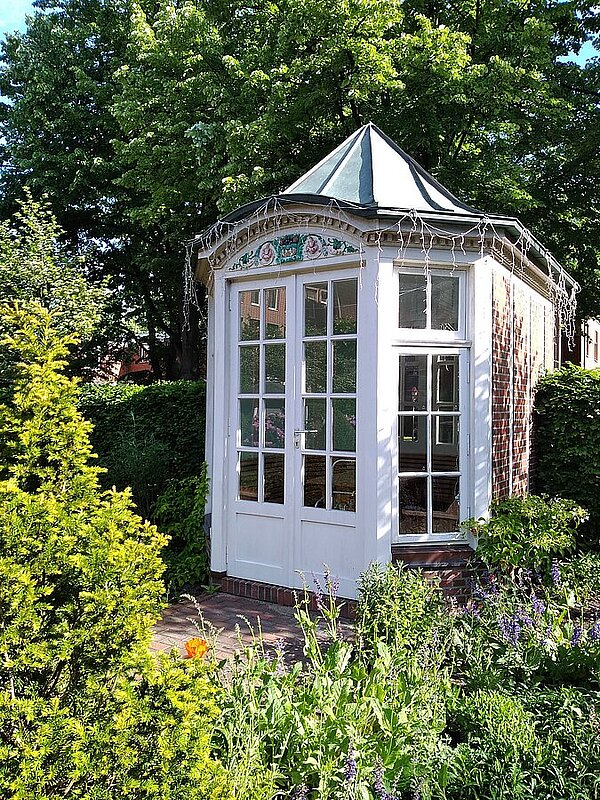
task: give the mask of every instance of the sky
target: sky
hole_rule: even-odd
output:
[[[7,32],[11,32],[25,29],[25,15],[33,12],[31,0],[0,0],[0,36],[2,37]],[[600,55],[588,41],[581,49],[578,56],[571,56],[577,63],[584,64],[586,59]]]

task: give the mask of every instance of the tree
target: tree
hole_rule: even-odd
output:
[[[89,277],[94,267],[85,255],[74,254],[62,239],[63,232],[52,215],[48,202],[35,202],[27,188],[24,199],[18,201],[18,209],[11,219],[0,221],[0,287],[3,300],[38,303],[54,313],[54,325],[62,334],[74,334],[81,344],[71,361],[71,366],[82,368],[91,361],[90,367],[97,366],[97,345],[104,346],[109,334],[108,293],[104,285],[95,282]],[[9,378],[8,369],[10,359],[6,350],[0,344],[0,362],[4,379]]]
[[[597,8],[589,1],[462,0],[458,3],[387,0],[282,0],[278,4],[259,0],[250,6],[237,0],[138,0],[62,0],[55,5],[44,0],[25,34],[7,38],[0,87],[13,103],[5,107],[5,194],[10,198],[14,182],[27,173],[50,194],[58,217],[73,237],[99,237],[104,247],[104,271],[123,291],[124,302],[144,315],[157,371],[160,331],[169,335],[167,374],[194,374],[196,341],[181,330],[182,241],[240,203],[279,191],[317,161],[362,123],[372,119],[453,190],[485,211],[520,215],[540,236],[552,230],[558,255],[595,282],[595,266],[578,267],[583,255],[567,243],[580,229],[582,206],[576,180],[565,184],[560,208],[553,202],[564,164],[594,150],[597,101],[596,73],[558,60],[598,32]],[[592,205],[597,203],[597,161],[587,158]],[[579,129],[580,142],[569,142]]]
[[[200,662],[180,663],[175,655],[156,660],[148,653],[151,625],[156,621],[164,591],[160,553],[166,539],[133,512],[128,492],[100,492],[97,467],[90,465],[89,426],[76,411],[77,383],[61,374],[71,340],[54,331],[52,315],[40,307],[30,311],[17,306],[2,306],[0,315],[10,333],[5,342],[20,356],[19,375],[11,402],[0,406],[0,619],[0,795],[8,799],[29,798],[166,798],[184,795],[199,800],[226,800],[230,795],[222,768],[210,758],[209,744],[217,699]]]

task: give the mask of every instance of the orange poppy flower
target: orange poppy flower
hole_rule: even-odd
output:
[[[193,638],[184,643],[188,658],[203,658],[210,648],[206,640],[199,638]]]

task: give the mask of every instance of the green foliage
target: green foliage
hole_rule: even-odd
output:
[[[26,179],[37,196],[47,191],[59,219],[73,241],[98,241],[103,272],[122,296],[123,307],[145,316],[153,358],[158,348],[157,330],[169,335],[169,376],[184,362],[187,336],[180,331],[182,242],[222,213],[248,200],[277,192],[314,164],[360,124],[372,119],[465,200],[490,212],[517,214],[575,270],[587,290],[581,296],[589,311],[598,305],[598,129],[600,69],[593,60],[584,68],[561,59],[597,32],[595,3],[554,0],[524,8],[518,0],[430,4],[384,0],[255,2],[251,8],[240,2],[92,0],[42,0],[23,33],[10,35],[3,44],[0,90],[11,102],[3,105],[0,142],[9,168],[2,172],[3,196],[12,203]]]
[[[589,510],[590,519],[583,532],[593,546],[597,548],[600,537],[600,372],[587,370],[568,364],[560,370],[547,374],[540,381],[536,395],[535,408],[535,419],[536,487],[539,491],[574,500]]]
[[[448,796],[478,799],[483,797],[510,798],[531,797],[527,788],[541,758],[541,742],[538,738],[533,715],[527,711],[521,698],[510,696],[501,692],[479,690],[461,698],[455,705],[450,721],[450,728],[456,730],[463,741],[457,746],[452,765]]]
[[[53,323],[58,331],[76,336],[78,342],[88,343],[100,326],[107,297],[104,287],[92,283],[88,277],[90,266],[84,257],[75,257],[61,240],[63,233],[52,214],[47,202],[39,203],[34,201],[29,190],[25,190],[25,199],[19,201],[19,208],[10,220],[0,221],[0,283],[3,301],[17,301],[21,303],[38,303],[54,313]],[[1,386],[12,374],[9,354],[4,346],[0,351]],[[0,327],[0,337],[4,329]]]
[[[83,385],[78,407],[94,426],[91,436],[92,446],[106,472],[101,479],[103,486],[131,487],[133,499],[142,516],[151,517],[153,505],[171,481],[202,475],[204,452],[205,405],[205,387],[203,383],[182,381],[138,386],[123,384]]]
[[[18,379],[9,404],[0,405],[0,730],[0,795],[7,800],[128,797],[161,800],[182,794],[201,800],[224,800],[232,795],[221,766],[210,758],[209,744],[217,708],[217,694],[200,663],[181,664],[174,658],[155,659],[149,654],[150,630],[160,611],[164,590],[160,552],[167,539],[133,512],[128,492],[101,491],[97,468],[90,465],[89,425],[76,409],[77,385],[62,374],[69,340],[53,331],[51,315],[39,306],[33,310],[1,306],[2,322],[11,333],[4,341],[18,356]]]
[[[521,497],[515,496],[492,502],[489,520],[469,520],[463,524],[477,535],[477,554],[488,566],[501,565],[506,568],[528,567],[532,569],[549,571],[553,559],[575,548],[575,537],[578,527],[587,520],[587,512],[573,501],[557,498],[553,499],[531,495]]]
[[[259,641],[235,661],[233,669],[221,672],[225,693],[222,717],[217,725],[215,743],[220,756],[233,775],[239,798],[270,798],[279,789],[285,797],[295,797],[303,788],[309,798],[373,798],[377,784],[396,787],[399,793],[420,788],[423,797],[430,797],[433,787],[445,778],[437,743],[445,724],[444,698],[451,689],[435,649],[408,656],[400,640],[387,645],[382,638],[369,642],[374,655],[367,664],[361,644],[355,644],[340,635],[334,583],[328,578],[328,592],[320,596],[321,620],[308,613],[306,599],[296,606],[296,618],[303,633],[306,661],[289,664],[283,643],[279,644],[273,657]]]
[[[159,529],[170,537],[169,548],[162,553],[166,564],[165,580],[170,593],[177,593],[189,583],[197,587],[207,581],[209,567],[206,539],[203,526],[205,506],[208,492],[207,466],[203,464],[201,474],[170,483],[157,500],[153,510],[152,517]]]
[[[589,552],[579,553],[563,562],[561,566],[562,579],[576,595],[578,601],[583,604],[591,601],[600,604],[600,552]]]
[[[368,657],[369,648],[378,642],[383,642],[396,651],[402,650],[413,655],[430,646],[433,639],[443,642],[448,620],[440,589],[432,583],[424,581],[420,573],[395,564],[387,564],[384,568],[374,562],[359,579],[359,600],[357,605],[355,622],[357,638],[363,645],[362,657]]]

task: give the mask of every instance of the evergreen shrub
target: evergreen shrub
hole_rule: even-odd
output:
[[[0,797],[7,800],[54,800],[58,798],[155,800],[182,797],[198,800],[225,800],[232,795],[222,766],[211,757],[210,742],[220,693],[209,681],[208,668],[198,659],[182,662],[174,655],[156,658],[149,652],[150,630],[159,615],[164,591],[160,553],[166,538],[135,513],[129,493],[100,489],[97,467],[91,465],[90,426],[76,409],[77,385],[62,373],[69,340],[55,334],[49,312],[0,306],[2,321],[11,334],[3,342],[18,355],[18,377],[10,400],[0,406]]]
[[[114,384],[89,384],[82,387],[78,406],[83,416],[93,424],[91,443],[101,465],[107,470],[100,478],[104,488],[115,486],[118,491],[131,486],[133,499],[141,515],[150,518],[153,506],[172,480],[178,480],[201,475],[204,455],[205,407],[205,386],[203,382],[177,381],[140,386],[122,383]]]
[[[539,383],[535,404],[535,490],[549,495],[572,499],[587,509],[590,516],[588,523],[581,528],[582,540],[597,547],[600,534],[600,370],[585,370],[572,364],[544,376]]]

